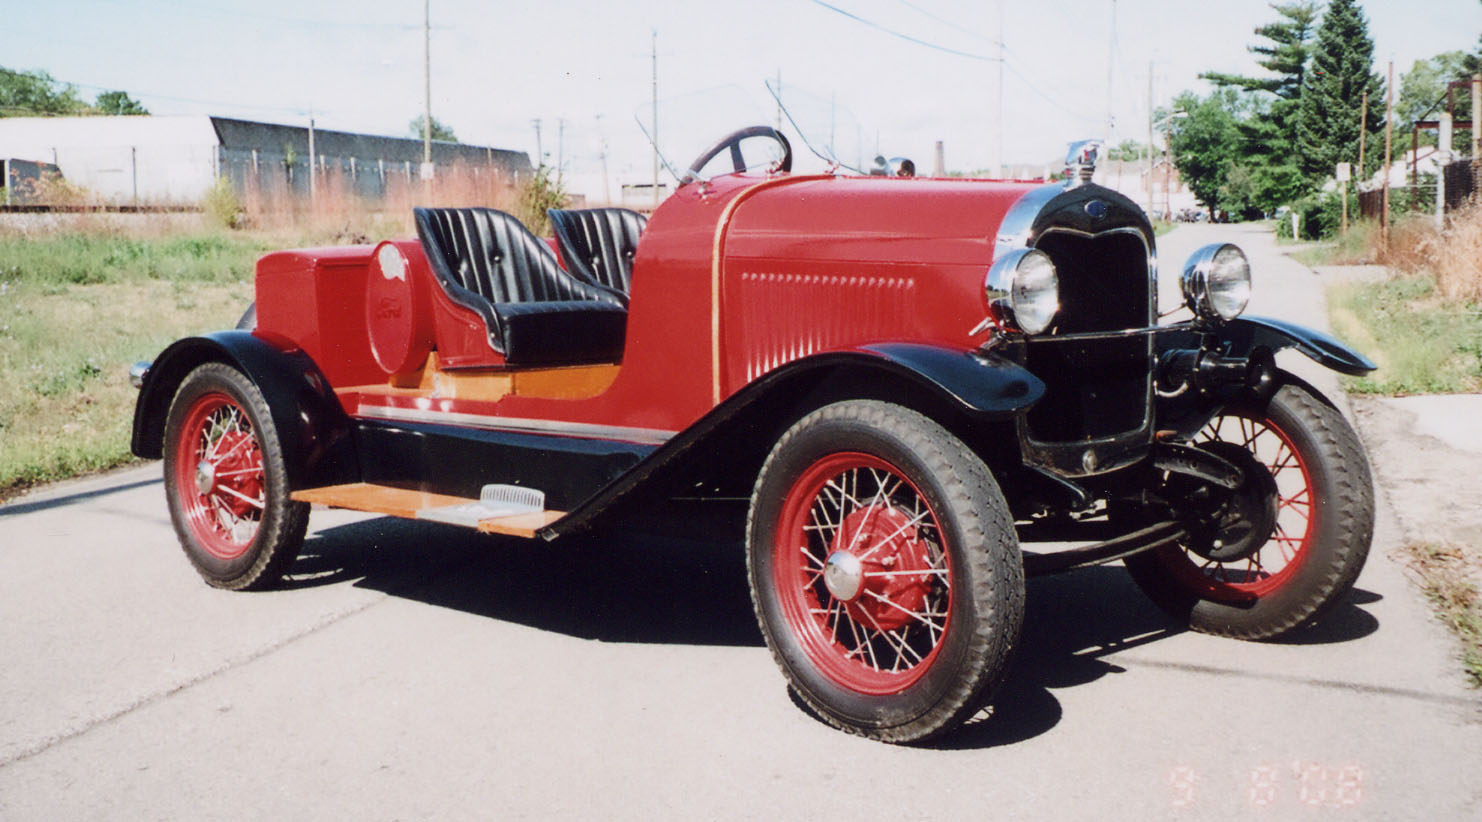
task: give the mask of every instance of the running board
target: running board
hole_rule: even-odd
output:
[[[1170,519],[1110,540],[1079,548],[1045,554],[1023,553],[1024,570],[1027,576],[1037,576],[1063,572],[1105,563],[1120,559],[1176,542],[1187,537],[1187,532],[1179,522]]]
[[[481,500],[367,483],[353,483],[293,491],[290,496],[292,500],[337,508],[375,513],[403,518],[436,521],[473,528],[484,533],[533,538],[538,531],[565,516],[565,512],[545,510],[537,503],[543,499],[542,493],[528,489],[501,486],[485,488]]]

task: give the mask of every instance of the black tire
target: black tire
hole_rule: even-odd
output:
[[[1296,481],[1306,486],[1304,504],[1302,491],[1278,492],[1277,525],[1253,559],[1214,564],[1179,545],[1127,558],[1124,563],[1133,580],[1157,605],[1196,631],[1249,640],[1273,639],[1319,618],[1352,588],[1366,560],[1373,532],[1374,502],[1369,465],[1357,435],[1339,411],[1307,387],[1291,381],[1280,388],[1266,404],[1251,399],[1226,410],[1212,425],[1228,418],[1258,441],[1269,429],[1297,458],[1276,460],[1273,476],[1296,469]],[[1279,566],[1252,568],[1264,555],[1284,561]],[[1303,536],[1295,538],[1293,524],[1302,524]],[[1269,440],[1246,450],[1270,449]]]
[[[297,556],[307,528],[309,505],[291,501],[283,455],[270,411],[259,389],[242,373],[224,363],[207,363],[191,371],[179,386],[167,415],[164,451],[164,479],[172,520],[185,554],[209,585],[236,590],[267,588],[277,583]]]
[[[800,420],[782,436],[763,465],[753,492],[747,527],[749,575],[754,606],[769,649],[798,696],[828,723],[851,733],[889,742],[918,742],[948,731],[981,709],[1001,680],[1020,631],[1024,608],[1024,571],[1012,519],[992,473],[976,455],[942,427],[912,410],[878,401],[845,401],[821,408]],[[852,480],[854,495],[871,497],[867,506],[844,491]],[[852,571],[842,553],[856,558]],[[820,516],[837,527],[819,526]]]

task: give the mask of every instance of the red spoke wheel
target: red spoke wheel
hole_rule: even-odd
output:
[[[306,528],[308,505],[289,501],[285,466],[271,417],[260,391],[241,372],[221,363],[208,363],[189,373],[178,389],[167,418],[164,474],[172,519],[186,554],[210,585],[235,589],[267,586],[277,581],[295,558]]]
[[[947,731],[980,708],[1001,677],[1022,620],[1024,582],[1016,537],[1003,499],[987,467],[950,433],[911,410],[875,401],[850,401],[826,407],[802,419],[783,436],[764,465],[754,493],[748,529],[748,556],[754,602],[768,645],[796,692],[827,721],[846,730],[887,741],[916,741]]]
[[[187,524],[195,540],[211,555],[223,560],[237,559],[250,548],[266,508],[265,477],[261,450],[255,433],[242,406],[226,393],[210,392],[198,396],[186,410],[179,437],[175,442],[174,478]]]
[[[1193,443],[1238,464],[1246,474],[1246,486],[1236,492],[1237,502],[1222,517],[1216,533],[1125,560],[1133,579],[1156,603],[1200,631],[1249,639],[1274,638],[1318,617],[1350,590],[1366,559],[1373,528],[1373,493],[1368,464],[1355,433],[1338,411],[1301,385],[1289,382],[1265,404],[1250,402],[1234,405],[1213,418]]]

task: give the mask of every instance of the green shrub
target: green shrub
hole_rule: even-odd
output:
[[[554,178],[550,167],[542,165],[536,172],[530,181],[523,186],[520,192],[518,217],[536,236],[547,236],[551,232],[546,211],[552,208],[563,208],[567,202],[567,193],[560,181]]]
[[[1324,239],[1338,235],[1342,222],[1342,197],[1337,191],[1325,191],[1302,198],[1290,207],[1298,214],[1301,239]],[[1276,226],[1278,237],[1292,239],[1292,230],[1290,216],[1284,214]],[[1355,198],[1350,198],[1350,219],[1357,217],[1357,203]]]
[[[212,222],[228,229],[239,227],[244,208],[228,177],[219,177],[203,197],[201,205],[204,212]]]

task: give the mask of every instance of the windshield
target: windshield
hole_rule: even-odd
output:
[[[848,108],[840,104],[835,96],[824,97],[794,85],[768,80],[765,85],[778,109],[778,119],[783,121],[785,129],[795,133],[812,154],[827,165],[846,169],[859,174],[869,174],[878,151],[867,151],[863,126]]]
[[[656,113],[652,102],[635,109],[634,117],[651,146],[655,149],[661,171],[660,184],[671,190],[684,179],[692,164],[720,139],[741,127],[771,123],[773,118],[766,116],[756,96],[735,85],[728,85],[659,99]],[[773,167],[782,159],[781,146],[771,138],[746,139],[740,146],[743,171],[764,171]],[[702,180],[736,172],[732,154],[728,150],[714,157],[696,172],[695,177]]]

